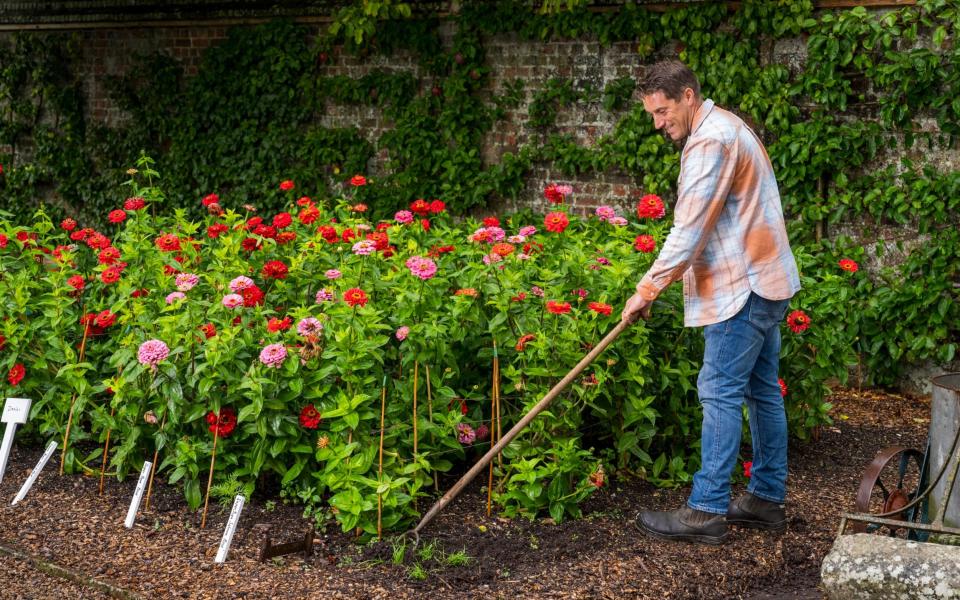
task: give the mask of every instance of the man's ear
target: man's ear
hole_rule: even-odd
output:
[[[683,90],[683,96],[685,103],[689,106],[693,104],[695,100],[696,95],[693,89],[688,87]]]

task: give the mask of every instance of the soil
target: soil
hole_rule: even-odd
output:
[[[155,482],[151,508],[141,511],[132,531],[122,525],[137,478],[121,483],[108,481],[104,495],[98,496],[98,477],[57,476],[57,459],[52,459],[25,500],[15,506],[0,502],[0,598],[274,598],[471,598],[475,597],[596,598],[674,598],[821,599],[819,565],[836,537],[840,512],[853,510],[854,495],[865,467],[879,449],[893,444],[924,449],[929,422],[930,400],[871,391],[839,390],[832,395],[834,424],[821,429],[817,441],[791,442],[787,531],[781,534],[732,529],[729,543],[719,547],[657,541],[635,531],[632,518],[640,508],[671,509],[683,504],[690,489],[663,490],[639,481],[614,481],[586,502],[583,519],[564,522],[513,520],[485,516],[485,494],[477,481],[427,526],[416,549],[395,539],[363,546],[334,526],[318,532],[312,557],[293,555],[257,562],[265,535],[276,542],[300,539],[310,526],[299,507],[254,499],[245,509],[226,564],[213,563],[230,507],[212,507],[203,530],[198,512],[188,510],[179,491]],[[13,498],[43,450],[16,448],[0,490],[0,498]]]

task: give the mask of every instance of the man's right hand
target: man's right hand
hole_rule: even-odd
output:
[[[634,323],[640,318],[647,320],[651,315],[652,302],[647,300],[638,292],[631,296],[626,303],[621,316],[622,321],[629,323]]]

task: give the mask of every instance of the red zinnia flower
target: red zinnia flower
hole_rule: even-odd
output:
[[[244,307],[252,307],[263,304],[265,297],[261,289],[255,285],[251,285],[251,286],[244,288],[240,293],[244,300]]]
[[[810,322],[808,315],[801,310],[795,310],[789,314],[787,318],[787,324],[794,333],[800,333],[808,329]]]
[[[89,248],[101,250],[106,248],[111,245],[110,239],[98,232],[93,232],[85,241]]]
[[[383,232],[374,232],[366,235],[366,239],[373,241],[376,245],[376,250],[381,251],[386,250],[389,246],[389,237],[387,233]]]
[[[103,271],[100,275],[102,282],[106,284],[111,284],[116,282],[120,279],[121,269],[116,266],[107,269]]]
[[[492,216],[483,219],[483,225],[486,227],[499,227],[500,223],[499,218]]]
[[[124,204],[124,209],[134,211],[143,209],[146,206],[144,198],[140,197],[133,197],[127,199]]]
[[[205,324],[198,327],[208,340],[209,339],[216,336],[217,332],[214,324],[209,322]]]
[[[82,291],[85,286],[85,281],[83,276],[79,275],[73,275],[67,279],[67,284],[74,288],[78,291]]]
[[[317,231],[321,236],[327,243],[336,243],[339,238],[336,229],[332,226],[327,225],[323,225],[318,227]]]
[[[313,202],[312,199],[306,196],[303,196],[296,201],[296,205],[302,207],[306,207],[313,206]]]
[[[241,246],[244,251],[251,252],[255,251],[261,247],[261,243],[257,239],[248,237],[241,241]]]
[[[436,199],[430,202],[430,212],[435,214],[443,212],[445,209],[445,203],[438,199]]]
[[[272,222],[274,227],[278,229],[282,229],[288,227],[292,222],[292,216],[286,212],[282,212],[276,215],[275,215]]]
[[[322,420],[322,415],[313,404],[307,404],[301,411],[299,418],[299,422],[304,428],[313,430],[317,429]]]
[[[544,190],[544,196],[550,203],[555,204],[562,204],[564,199],[564,195],[560,192],[555,184],[549,184]]]
[[[211,433],[215,433],[219,437],[226,437],[230,435],[235,428],[237,423],[236,414],[232,408],[224,407],[219,411],[219,415],[210,410],[206,416],[206,420],[209,426],[208,428]]]
[[[786,383],[785,382],[782,378],[778,378],[778,382],[780,389],[781,396],[786,396],[788,392],[788,388]]]
[[[108,310],[104,310],[97,314],[94,321],[97,326],[105,329],[109,327],[114,324],[117,315],[113,313]]]
[[[358,305],[364,307],[368,300],[367,294],[361,289],[357,288],[351,288],[346,291],[343,296],[344,301],[351,307]]]
[[[514,348],[519,352],[524,351],[527,343],[536,339],[536,334],[525,334],[519,338]]]
[[[643,234],[637,236],[634,241],[634,248],[638,251],[646,253],[654,251],[656,247],[656,240],[650,235]]]
[[[526,299],[527,295],[526,292],[519,292],[517,295],[512,297],[510,301],[516,302],[520,302]]]
[[[745,477],[749,478],[751,477],[752,465],[752,461],[744,461],[743,464],[743,468]]]
[[[6,248],[8,244],[9,240],[7,236],[3,234],[0,234],[0,248]]]
[[[98,263],[103,264],[112,265],[120,258],[120,254],[118,250],[114,247],[110,246],[101,251],[98,256]]]
[[[320,214],[319,210],[314,206],[310,205],[301,210],[298,215],[298,219],[302,224],[307,225],[311,224],[319,218]]]
[[[478,294],[477,290],[473,288],[461,288],[456,291],[454,295],[457,296],[463,296],[476,297]]]
[[[25,367],[20,363],[16,363],[10,370],[8,374],[7,378],[9,382],[12,386],[17,386],[21,382],[25,375]]]
[[[272,333],[288,330],[292,324],[292,319],[288,316],[281,319],[274,317],[270,318],[267,325],[267,330]]]
[[[423,199],[416,199],[410,206],[410,210],[417,215],[424,216],[430,213],[430,204]]]
[[[218,237],[222,234],[228,232],[228,228],[225,224],[219,223],[212,225],[208,226],[207,230],[207,234],[209,238],[214,239]]]
[[[291,180],[285,180],[280,183],[279,188],[280,190],[285,191],[293,190],[295,186],[294,182]]]
[[[560,302],[552,300],[546,302],[546,307],[548,311],[554,314],[565,314],[571,312],[571,307],[570,303],[566,302]]]
[[[291,242],[295,240],[297,236],[296,232],[292,231],[284,231],[277,234],[276,240],[278,244],[283,245]]]
[[[261,273],[264,278],[271,279],[285,279],[288,274],[288,268],[282,261],[270,261],[263,265]]]
[[[420,222],[421,228],[425,231],[429,231],[430,229],[430,221],[427,219],[421,219]]]
[[[77,227],[77,223],[74,219],[70,218],[65,218],[61,223],[61,228],[66,231],[72,231]]]
[[[161,251],[165,252],[180,251],[180,240],[176,234],[163,234],[157,238],[155,244]]]
[[[546,215],[544,221],[546,230],[557,233],[561,233],[566,229],[569,224],[569,220],[566,214],[562,212],[551,212]]]
[[[604,303],[596,302],[589,302],[588,307],[592,310],[602,315],[609,316],[612,311],[612,306]]]
[[[637,206],[637,213],[639,218],[648,218],[657,219],[662,218],[665,214],[665,206],[662,200],[659,196],[653,194],[649,194],[642,197]]]
[[[149,295],[149,290],[145,289],[136,289],[138,290],[134,290],[131,294],[131,297],[136,298],[145,297]]]
[[[123,210],[117,209],[112,211],[108,215],[108,219],[111,223],[118,224],[124,221],[127,217],[126,212]]]
[[[272,239],[276,238],[277,232],[275,228],[271,226],[263,224],[258,224],[253,230],[253,234],[269,239]]]
[[[350,184],[355,187],[363,186],[367,184],[367,181],[365,177],[361,175],[354,175],[350,180]]]
[[[206,207],[215,204],[219,204],[219,197],[216,193],[212,193],[205,196],[202,200],[202,205]]]
[[[366,204],[362,203],[358,203],[350,207],[350,210],[354,212],[358,212],[362,213],[367,211],[368,210],[368,206]]]
[[[846,271],[851,272],[857,272],[859,267],[857,262],[851,259],[840,259],[839,264],[840,268]]]

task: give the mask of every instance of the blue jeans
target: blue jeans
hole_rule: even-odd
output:
[[[701,443],[701,468],[695,475],[688,507],[716,514],[726,514],[730,500],[730,478],[738,456],[742,429],[742,406],[746,401],[753,446],[753,465],[748,491],[756,496],[774,502],[783,503],[786,493],[787,461],[787,429],[784,405],[778,382],[778,371],[781,340],[779,324],[786,312],[790,300],[771,301],[751,293],[744,307],[731,319],[704,327],[705,347],[703,364],[698,376],[698,393],[703,411]]]

